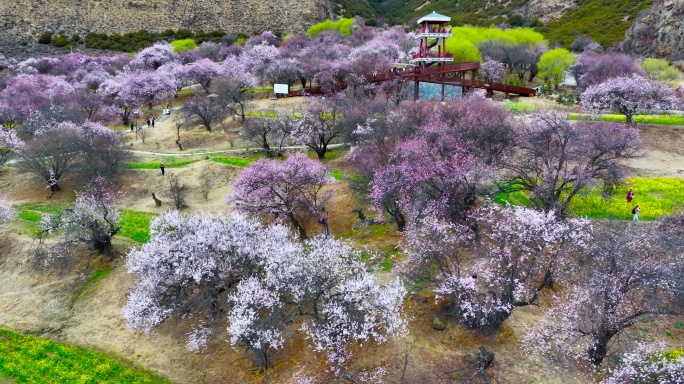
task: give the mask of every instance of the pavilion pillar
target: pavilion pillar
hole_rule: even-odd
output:
[[[442,73],[441,78],[441,94],[440,101],[444,101],[445,99],[445,82],[446,74],[444,73]]]

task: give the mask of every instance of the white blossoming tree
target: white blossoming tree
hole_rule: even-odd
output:
[[[0,199],[0,225],[1,225],[13,220],[16,216],[16,212],[12,207],[10,203],[3,199]]]
[[[684,350],[680,349],[668,352],[656,352],[654,346],[648,345],[639,345],[636,351],[627,353],[622,357],[619,366],[611,371],[607,378],[605,378],[600,384],[624,384],[653,383],[680,383],[684,382]],[[664,347],[660,345],[660,351]]]
[[[675,315],[683,313],[683,298],[676,293],[681,292],[684,279],[684,258],[681,247],[674,247],[661,239],[657,232],[639,226],[614,224],[600,231],[596,231],[591,246],[578,261],[574,271],[566,274],[568,288],[555,299],[556,304],[544,315],[541,321],[528,332],[525,343],[529,350],[565,361],[569,359],[582,363],[587,362],[596,366],[600,365],[609,352],[614,351],[616,347],[615,341],[634,325],[637,319],[646,315]]]
[[[673,90],[666,85],[655,80],[650,80],[636,75],[611,78],[602,83],[588,87],[581,95],[582,107],[592,112],[611,111],[618,111],[626,116],[626,123],[632,123],[634,114],[643,109],[665,110],[673,107],[677,103]]]
[[[448,303],[465,326],[478,329],[498,327],[510,316],[514,308],[538,303],[540,291],[552,283],[559,264],[565,261],[565,255],[572,250],[586,245],[588,224],[581,220],[558,221],[553,212],[545,213],[521,207],[502,208],[491,206],[481,208],[469,217],[478,226],[478,232],[474,233],[470,226],[453,224],[437,218],[437,215],[428,215],[410,229],[407,234],[406,246],[409,256],[405,268],[409,281],[431,281],[438,298]]]
[[[5,129],[0,124],[0,166],[6,163],[11,153],[15,152],[23,147],[24,143],[18,138],[14,129]]]
[[[172,314],[187,314],[208,319],[189,335],[187,346],[197,351],[207,344],[211,330],[222,323],[222,310],[228,313],[228,329],[231,344],[247,346],[254,354],[254,363],[263,370],[269,367],[272,353],[282,348],[286,339],[293,332],[286,332],[295,319],[302,318],[301,328],[316,350],[325,352],[333,368],[340,369],[352,358],[347,345],[354,342],[382,342],[392,335],[404,333],[406,324],[400,308],[406,291],[397,280],[383,286],[361,261],[359,254],[350,247],[331,238],[318,237],[303,243],[292,237],[286,227],[277,225],[264,228],[259,223],[240,216],[211,218],[207,215],[183,216],[175,211],[159,216],[151,225],[152,238],[150,242],[131,252],[126,259],[127,270],[136,275],[136,281],[123,312],[128,328],[150,332]]]
[[[103,177],[97,175],[89,183],[84,191],[77,193],[76,203],[73,208],[65,209],[58,216],[44,215],[40,223],[42,230],[37,236],[58,232],[62,234],[61,245],[72,244],[84,244],[91,250],[95,250],[107,257],[112,257],[112,238],[120,231],[119,220],[120,211],[113,206],[116,195]]]

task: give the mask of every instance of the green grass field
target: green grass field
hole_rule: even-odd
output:
[[[186,166],[191,164],[196,161],[174,161],[168,162],[158,161],[160,162],[136,163],[128,163],[128,167],[132,169],[159,169],[160,164],[164,164],[165,168],[178,168]]]
[[[4,378],[8,379],[10,383],[126,383],[134,384],[153,383],[172,383],[161,376],[139,367],[134,366],[130,362],[88,349],[60,343],[46,339],[28,335],[23,335],[4,329],[0,329],[0,382],[5,382]]]
[[[571,204],[572,213],[577,216],[598,219],[632,219],[631,209],[637,203],[641,209],[639,218],[645,220],[653,220],[658,219],[664,215],[673,213],[678,209],[684,206],[684,180],[672,178],[631,178],[626,181],[623,187],[618,188],[610,198],[604,199],[599,190],[593,190],[574,199]],[[627,204],[625,196],[630,188],[634,191],[635,197],[631,204]]]
[[[152,213],[138,211],[124,210],[121,215],[119,223],[122,227],[118,234],[119,236],[126,237],[134,241],[142,243],[146,243],[150,237],[149,226],[150,222],[156,215]]]
[[[152,213],[127,210],[123,210],[120,219],[119,223],[122,227],[118,234],[119,236],[126,237],[134,241],[143,243],[148,241],[150,236],[149,231],[149,221],[157,215]],[[23,204],[16,206],[18,213],[18,218],[26,223],[31,233],[35,234],[39,229],[38,224],[41,219],[43,214],[57,215],[64,209],[69,207],[69,203],[36,202]]]
[[[678,115],[637,115],[639,116],[633,116],[634,123],[661,125],[684,125],[684,116]],[[625,122],[626,118],[624,115],[608,114],[606,115],[600,115],[600,120],[607,122]],[[583,114],[568,114],[568,118],[572,120],[591,120],[591,115]]]
[[[667,214],[671,214],[684,206],[684,180],[673,178],[628,178],[624,185],[614,190],[611,196],[604,198],[600,189],[592,189],[580,192],[571,202],[571,216],[586,217],[594,219],[627,220],[632,220],[631,210],[636,203],[641,209],[639,216],[640,220],[655,220]],[[529,200],[526,195],[520,192],[505,195],[501,194],[494,199],[499,203],[508,202],[515,205],[529,206]],[[627,204],[625,196],[630,188],[634,190],[635,196],[631,204]]]
[[[526,103],[503,103],[504,107],[509,110],[513,110],[517,111],[524,110],[535,110],[539,108],[538,106],[532,104]]]
[[[217,162],[224,164],[242,167],[245,167],[259,159],[257,158],[244,158],[222,157],[212,157],[211,160]]]
[[[41,221],[43,214],[57,215],[64,209],[68,207],[71,203],[61,202],[58,203],[54,202],[33,202],[17,205],[15,207],[18,213],[17,217],[28,231],[30,235],[35,235],[40,229],[38,223]]]

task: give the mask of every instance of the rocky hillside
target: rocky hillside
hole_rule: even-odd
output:
[[[667,58],[671,60],[684,60],[684,0],[656,0],[651,8],[641,14],[627,32],[624,49],[641,55]]]
[[[278,0],[264,1],[242,0],[2,0],[0,4],[0,52],[7,52],[8,47],[15,47],[21,44],[30,45],[42,31],[49,31],[70,36],[76,34],[83,36],[89,32],[108,33],[121,33],[146,29],[150,31],[162,31],[168,29],[212,30],[221,29],[229,33],[249,33],[267,30],[303,33],[309,26],[326,18],[329,14],[326,0]]]

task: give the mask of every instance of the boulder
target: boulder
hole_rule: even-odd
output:
[[[437,317],[436,316],[433,320],[432,325],[433,329],[438,330],[444,330],[445,328],[445,324]]]

